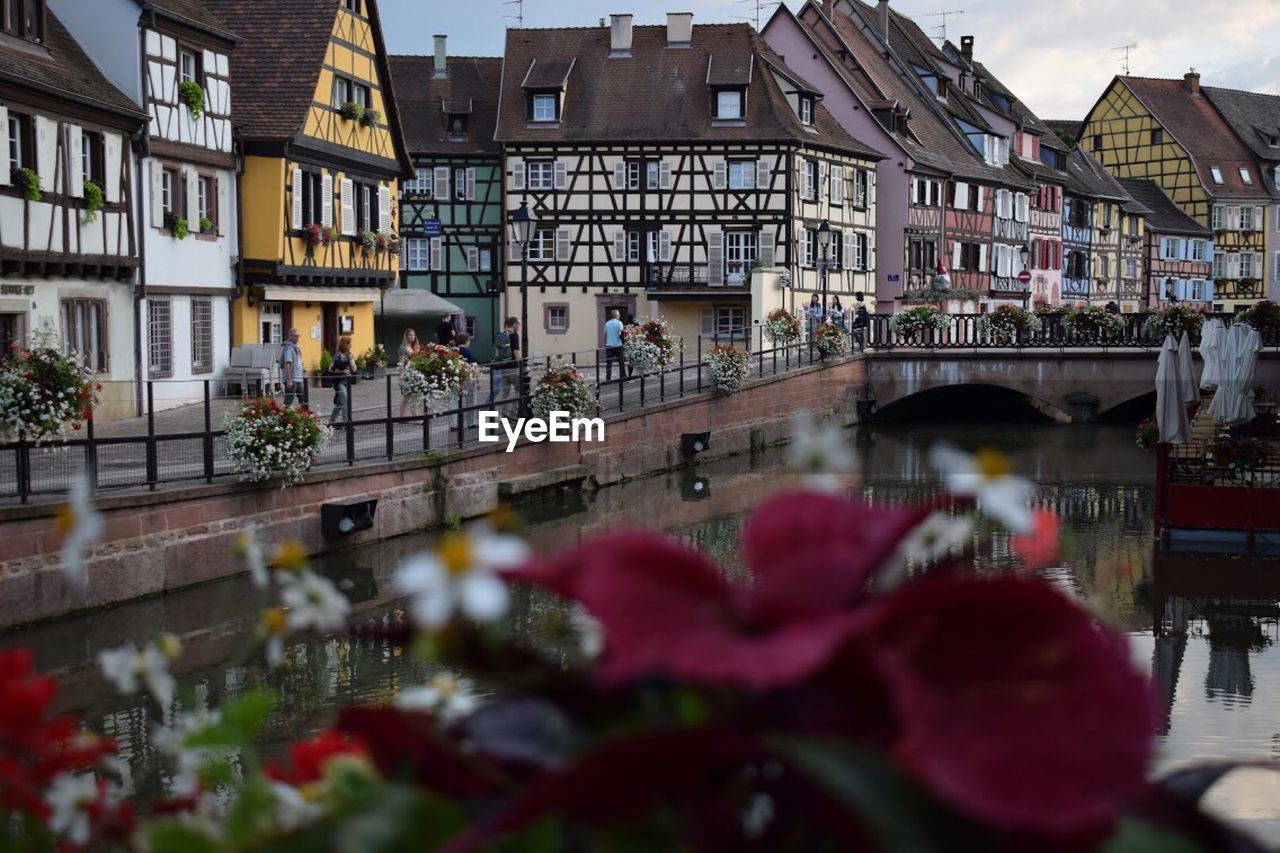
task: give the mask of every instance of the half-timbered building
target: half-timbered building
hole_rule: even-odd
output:
[[[134,170],[129,141],[141,132],[147,117],[138,106],[105,78],[57,16],[42,0],[5,4],[0,41],[0,124],[8,134],[8,162],[0,172],[0,353],[8,354],[11,343],[28,342],[39,334],[56,338],[64,349],[78,353],[104,382],[99,418],[133,414],[138,345],[134,280],[139,261],[133,213]]]
[[[745,24],[694,26],[690,14],[671,14],[666,25],[633,27],[630,15],[614,15],[610,27],[508,31],[497,136],[504,145],[507,211],[526,201],[538,218],[538,230],[527,256],[531,353],[559,353],[594,349],[602,344],[602,327],[609,310],[667,317],[681,336],[745,337],[756,319],[751,296],[752,270],[780,267],[792,287],[787,302],[798,308],[824,289],[850,307],[859,293],[874,307],[876,163],[880,155],[851,136],[823,107],[821,93],[794,72]],[[520,248],[513,240],[508,249],[508,305],[510,314],[519,314]],[[833,233],[824,277],[817,230],[825,220]]]
[[[501,148],[494,138],[502,63],[501,57],[448,57],[446,37],[437,34],[434,56],[391,56],[391,68],[401,109],[405,140],[416,175],[403,184],[400,199],[401,245],[401,286],[428,289],[450,303],[440,309],[451,312],[455,305],[474,341],[472,349],[482,360],[488,360],[499,325],[503,276],[503,192]],[[395,339],[394,329],[383,337]]]
[[[1142,308],[1163,308],[1175,301],[1187,304],[1195,308],[1207,310],[1213,303],[1213,282],[1211,278],[1213,253],[1212,232],[1182,212],[1154,181],[1124,178],[1120,182],[1128,194],[1147,211],[1145,218]]]
[[[412,173],[401,135],[376,0],[204,0],[240,39],[230,80],[236,92],[236,124],[242,144],[244,164],[239,187],[242,218],[241,286],[233,306],[232,343],[276,344],[291,326],[300,329],[303,360],[310,370],[318,366],[322,350],[333,351],[340,336],[350,336],[357,354],[375,343],[375,309],[385,289],[395,286],[398,272],[398,180]]]
[[[137,286],[142,303],[140,340],[143,378],[153,381],[148,392],[157,408],[203,399],[203,380],[218,377],[230,351],[230,306],[236,280],[235,157],[233,150],[229,56],[237,40],[224,24],[197,0],[50,0],[101,71],[150,115],[146,145],[137,162],[142,187],[138,210],[138,239],[143,259]]]
[[[1179,80],[1116,76],[1087,116],[1082,129],[1082,143],[1114,176],[1125,178],[1148,178],[1155,181],[1185,213],[1214,232],[1215,307],[1230,310],[1246,307],[1262,296],[1267,264],[1264,253],[1270,195],[1254,157],[1200,89],[1200,75],[1192,71]]]
[[[1105,170],[1098,161],[1078,148],[1068,162],[1068,168],[1079,188],[1081,204],[1092,204],[1091,227],[1089,233],[1089,278],[1087,295],[1082,292],[1078,299],[1099,306],[1114,304],[1127,311],[1139,310],[1142,299],[1142,274],[1144,221],[1145,207],[1131,198],[1120,182]]]

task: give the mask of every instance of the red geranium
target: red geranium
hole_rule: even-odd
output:
[[[318,781],[323,778],[324,768],[329,761],[338,756],[345,755],[367,756],[367,750],[361,738],[331,730],[323,732],[310,740],[297,742],[291,746],[289,754],[291,769],[287,769],[279,762],[272,762],[265,771],[270,778],[296,785]]]

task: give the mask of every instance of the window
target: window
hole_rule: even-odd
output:
[[[545,331],[550,334],[564,334],[568,331],[569,323],[569,306],[564,304],[545,305]]]
[[[447,125],[449,138],[453,141],[465,141],[467,137],[467,116],[460,114],[448,115]]]
[[[629,160],[625,162],[625,189],[635,191],[641,189],[641,173],[643,165],[643,161],[637,160]]]
[[[700,320],[700,332],[702,336],[720,339],[745,339],[747,326],[746,319],[746,308],[741,306],[715,306],[702,309]]]
[[[557,96],[552,94],[535,94],[532,98],[532,106],[531,113],[533,122],[551,122],[557,120]]]
[[[805,96],[801,96],[799,100],[799,116],[802,123],[806,125],[813,125],[814,121],[814,102],[813,98]]]
[[[980,270],[982,258],[982,248],[979,244],[964,242],[958,244],[960,248],[958,269],[964,271],[975,272]]]
[[[659,190],[661,181],[660,175],[661,175],[660,163],[656,160],[650,160],[645,162],[645,175],[646,189],[651,190]]]
[[[403,183],[402,188],[404,194],[409,195],[430,197],[432,189],[433,175],[431,169],[418,167],[415,171],[415,177]]]
[[[1162,241],[1161,249],[1162,247],[1161,258],[1165,260],[1176,260],[1180,259],[1181,251],[1181,240],[1177,238],[1167,238]]]
[[[1098,277],[1101,279],[1108,279],[1110,272],[1109,264],[1110,258],[1105,255],[1099,256],[1098,271]]]
[[[214,347],[213,312],[212,300],[207,297],[191,297],[191,338],[192,346],[191,361],[193,374],[211,373],[214,367],[213,358]]]
[[[1137,216],[1129,216],[1127,219],[1127,234],[1130,236],[1138,236],[1138,232],[1139,220]]]
[[[548,263],[554,261],[555,230],[546,228],[536,230],[527,248],[527,257],[530,262]]]
[[[361,14],[361,0],[343,0],[343,7],[348,11],[358,15]]]
[[[372,101],[371,90],[369,86],[363,84],[353,83],[352,88],[355,103],[356,103],[366,110],[372,108]]]
[[[148,365],[150,378],[167,378],[173,376],[172,340],[172,308],[170,300],[166,298],[152,298],[148,301]]]
[[[1206,258],[1208,244],[1206,241],[1198,240],[1189,241],[1192,260],[1204,261]]]
[[[78,354],[92,371],[103,372],[108,369],[108,339],[105,319],[106,303],[98,300],[74,299],[62,301],[62,338],[65,352]]]
[[[811,159],[803,159],[802,164],[802,180],[801,195],[804,200],[816,200],[820,181],[819,176],[819,166],[818,161]]]
[[[1102,228],[1108,230],[1112,227],[1113,206],[1109,204],[1104,204],[1102,207]]]
[[[1256,255],[1250,252],[1240,253],[1239,260],[1239,278],[1252,278],[1256,276],[1255,264]]]
[[[937,252],[936,245],[932,240],[918,239],[913,239],[909,242],[908,257],[908,266],[911,271],[931,272],[935,270],[937,265]]]
[[[340,108],[347,103],[353,102],[352,83],[349,79],[335,75],[334,81],[333,98],[332,106],[336,108]]]
[[[480,248],[477,253],[477,258],[478,272],[487,273],[492,271],[492,261],[493,253],[491,248]]]
[[[1251,173],[1247,167],[1240,167],[1239,172],[1242,182],[1247,186],[1251,186],[1253,182]]]
[[[323,217],[322,203],[323,189],[323,176],[318,172],[302,172],[302,188],[303,192],[302,207],[304,224],[321,224]]]
[[[844,236],[842,232],[833,230],[832,235],[831,243],[828,249],[827,257],[829,264],[832,269],[837,269],[843,267]],[[857,269],[856,264],[853,268]]]
[[[1094,134],[1092,141],[1092,150],[1099,153],[1102,149],[1102,138],[1101,134]]]
[[[376,188],[370,185],[356,184],[355,186],[358,203],[356,207],[357,223],[357,230],[375,230],[375,224],[373,217],[373,206],[376,195]]]
[[[410,271],[429,271],[429,240],[422,238],[407,238],[403,241],[406,258],[406,268]]]
[[[912,178],[911,203],[920,205],[936,207],[941,205],[941,184],[937,181],[920,178]]]
[[[756,188],[757,172],[757,163],[753,160],[729,160],[728,165],[728,186],[730,190],[751,190]]]
[[[103,142],[101,134],[90,131],[83,131],[81,147],[82,173],[85,181],[91,181],[101,188],[105,188]]]
[[[721,120],[739,120],[744,117],[743,104],[743,94],[742,90],[719,90],[716,94],[716,111],[715,118]]]
[[[1255,224],[1255,209],[1251,206],[1244,206],[1239,209],[1239,230],[1246,231],[1257,230]]]
[[[857,271],[866,271],[868,268],[868,234],[861,232],[857,232],[853,237],[854,240],[853,247],[854,256],[853,261],[853,269]]]
[[[1212,273],[1214,278],[1227,278],[1228,255],[1224,252],[1218,252],[1214,254],[1213,263],[1213,271]]]
[[[730,284],[741,284],[747,279],[751,265],[753,264],[758,252],[757,231],[737,231],[725,233],[726,282]]]
[[[868,203],[868,196],[869,174],[866,170],[858,169],[853,171],[853,204],[856,208],[865,209]]]
[[[32,126],[31,117],[10,112],[8,122],[10,171],[25,167],[30,168],[35,168],[34,145],[34,135],[31,130]]]
[[[36,42],[42,41],[43,29],[44,0],[3,0],[3,30],[20,38]]]
[[[1214,183],[1220,185],[1224,183],[1223,175],[1219,166],[1211,166],[1211,175]]]
[[[1133,259],[1127,259],[1125,263],[1125,277],[1131,280],[1137,278],[1137,261]]]
[[[178,173],[175,169],[163,169],[161,179],[162,207],[166,218],[179,214],[181,210],[179,203],[180,187],[181,183]],[[165,223],[160,223],[161,227],[165,227]]]
[[[1163,128],[1153,128],[1150,132],[1150,144],[1154,146],[1163,144],[1164,139]]]
[[[192,82],[199,83],[199,56],[192,50],[182,49],[179,54],[179,62],[181,78],[181,82]]]
[[[455,168],[454,171],[455,196],[456,200],[465,201],[469,199],[468,192],[467,170],[464,168]]]
[[[215,180],[212,176],[200,176],[197,181],[198,203],[198,215],[201,220],[207,219],[216,225],[218,220],[218,212],[216,206],[217,198]],[[192,229],[198,225],[196,222]]]
[[[817,242],[817,235],[815,229],[806,229],[801,230],[801,265],[808,268],[816,268]]]
[[[642,238],[642,232],[635,230],[625,232],[625,261],[633,263],[638,263],[643,259],[641,254]]]
[[[551,191],[554,186],[554,164],[549,161],[532,161],[527,164],[526,178],[527,186],[530,191]]]

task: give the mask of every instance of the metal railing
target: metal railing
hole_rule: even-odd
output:
[[[64,494],[77,478],[86,476],[94,493],[128,489],[157,490],[164,486],[235,479],[237,473],[226,448],[224,424],[249,397],[227,393],[222,379],[181,382],[154,380],[143,383],[143,417],[99,423],[90,420],[70,440],[43,444],[20,442],[0,445],[0,500],[15,499],[23,503]],[[518,388],[519,367],[514,364],[504,368],[490,367],[447,408],[423,411],[401,395],[397,371],[338,380],[347,386],[346,407],[337,409],[335,390],[312,377],[304,387],[313,411],[333,424],[334,433],[313,464],[321,470],[477,446],[479,412],[496,410],[509,419],[528,412],[531,388]],[[597,415],[609,415],[705,393],[714,389],[704,358],[717,343],[730,343],[748,352],[751,378],[774,376],[821,362],[821,357],[809,343],[776,347],[763,339],[761,327],[741,336],[678,339],[675,357],[665,368],[643,375],[625,375],[625,366],[605,348],[529,358],[530,385],[551,366],[571,363],[598,387]],[[276,385],[273,396],[280,398],[283,389]]]

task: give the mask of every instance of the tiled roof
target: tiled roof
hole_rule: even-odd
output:
[[[1123,179],[1119,182],[1129,194],[1133,198],[1147,209],[1146,220],[1148,230],[1163,234],[1171,234],[1211,238],[1212,233],[1178,208],[1154,181],[1138,179]]]
[[[500,154],[500,147],[494,139],[498,97],[501,82],[502,62],[501,57],[449,57],[446,64],[447,78],[435,78],[435,62],[432,56],[393,55],[389,59],[402,118],[402,128],[410,154]],[[451,111],[468,112],[466,141],[451,141],[446,131],[446,100]]]
[[[610,58],[610,28],[508,29],[496,139],[503,142],[654,140],[743,141],[787,140],[829,146],[878,159],[881,155],[848,134],[820,103],[815,111],[813,128],[806,128],[786,101],[769,63],[778,66],[788,76],[795,77],[748,24],[695,24],[690,48],[668,48],[665,26],[634,26],[631,58]],[[566,85],[562,118],[554,127],[529,127],[525,94],[521,84],[532,65],[555,59],[575,62]],[[717,67],[742,69],[754,64],[747,96],[747,114],[743,122],[713,122],[708,73],[713,56]]]
[[[1280,163],[1280,123],[1280,96],[1211,87],[1204,87],[1203,91],[1227,122],[1258,159],[1271,166]],[[1273,192],[1280,193],[1280,188],[1276,188],[1274,167],[1265,170],[1264,178],[1270,183]],[[1271,145],[1274,140],[1278,146]]]
[[[1250,151],[1238,138],[1207,97],[1192,95],[1183,79],[1164,79],[1133,77],[1119,77],[1120,81],[1130,88],[1170,134],[1192,156],[1203,187],[1213,197],[1260,198],[1267,195],[1266,187],[1259,178],[1258,169]],[[1245,185],[1240,173],[1244,168],[1253,176],[1253,185]],[[1218,167],[1224,181],[1218,184],[1211,172],[1212,167]]]
[[[1068,174],[1079,184],[1078,189],[1084,189],[1083,194],[1096,199],[1108,199],[1120,201],[1131,201],[1130,197],[1114,176],[1110,175],[1100,163],[1078,146],[1067,159]]]
[[[151,5],[159,15],[209,33],[228,41],[237,41],[237,36],[216,15],[207,8],[202,0],[151,0]]]
[[[0,44],[0,80],[10,82],[21,88],[30,88],[53,96],[104,109],[137,120],[145,120],[146,114],[123,93],[109,83],[51,10],[47,10],[43,46],[14,44],[15,40]]]
[[[1078,140],[1082,127],[1082,122],[1078,120],[1053,120],[1052,119],[1042,121],[1051,131],[1065,133],[1069,135],[1074,139]]]

